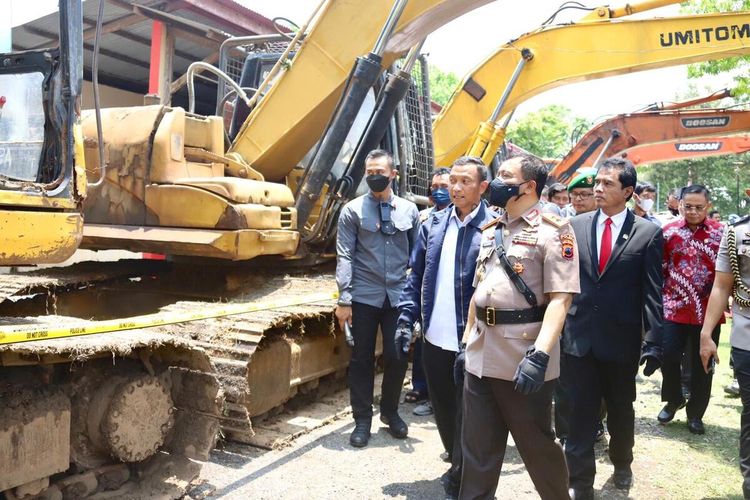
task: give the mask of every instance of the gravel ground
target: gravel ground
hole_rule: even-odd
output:
[[[199,488],[215,498],[232,499],[248,498],[269,499],[385,498],[434,499],[443,497],[443,489],[438,480],[449,466],[440,459],[443,449],[433,420],[429,417],[418,417],[411,414],[413,405],[403,404],[401,414],[409,425],[409,437],[404,440],[393,439],[376,417],[373,422],[371,439],[367,448],[355,449],[348,445],[349,434],[353,428],[353,422],[346,416],[299,438],[286,448],[266,452],[255,448],[229,443],[214,451],[211,462],[204,467],[201,476],[206,482]],[[515,449],[511,448],[498,493],[499,498],[508,497],[500,492],[508,488],[521,488],[513,494],[518,499],[537,498],[531,482],[526,475]]]
[[[347,406],[349,393],[343,391],[328,399],[331,410],[325,424],[299,437],[283,448],[269,451],[233,443],[223,443],[212,453],[211,462],[204,466],[199,484],[191,492],[188,498],[256,499],[325,499],[374,498],[437,499],[445,497],[438,478],[449,468],[440,458],[443,449],[432,417],[417,417],[412,414],[413,404],[402,404],[400,412],[409,425],[409,437],[403,441],[392,438],[375,415],[369,447],[354,450],[347,442],[353,425]],[[741,499],[741,478],[737,465],[740,401],[724,394],[721,388],[731,380],[726,334],[720,350],[722,362],[714,379],[712,400],[705,418],[707,433],[703,437],[687,433],[683,409],[672,424],[664,426],[657,423],[655,417],[663,404],[659,398],[660,374],[648,379],[638,378],[638,399],[635,404],[636,418],[635,460],[633,464],[634,486],[627,494],[613,488],[611,477],[613,470],[606,453],[606,441],[597,444],[597,473],[595,487],[597,499],[689,499],[724,498]],[[496,494],[497,499],[523,500],[539,498],[511,441]],[[287,422],[312,417],[323,421],[318,405],[316,412],[309,407],[302,407],[288,417]]]
[[[360,450],[349,446],[348,439],[354,425],[345,407],[349,395],[344,391],[336,396],[341,402],[342,415],[334,421],[298,438],[284,448],[270,451],[228,442],[223,443],[212,453],[211,462],[205,465],[201,473],[201,482],[191,493],[191,498],[260,499],[396,498],[417,500],[444,498],[444,493],[438,479],[449,467],[439,458],[443,450],[432,416],[420,417],[412,415],[413,404],[402,404],[400,413],[409,425],[409,437],[404,440],[393,439],[375,415],[369,446]],[[497,498],[532,499],[539,498],[511,441],[496,494]],[[599,450],[601,456],[597,486],[607,498],[626,498],[626,496],[608,491],[611,485],[607,484],[612,468],[604,457],[606,447],[602,443]],[[305,410],[301,409],[296,414],[304,416]]]

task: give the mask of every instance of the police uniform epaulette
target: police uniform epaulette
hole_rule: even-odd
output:
[[[569,223],[568,219],[563,218],[557,215],[549,213],[542,213],[542,219],[558,228],[565,226]]]
[[[747,215],[741,218],[730,224],[728,225],[732,226],[735,226],[741,224],[750,220],[750,214]]]
[[[501,218],[502,217],[498,217],[487,223],[481,227],[481,231],[483,231],[494,226],[495,225],[500,222]]]

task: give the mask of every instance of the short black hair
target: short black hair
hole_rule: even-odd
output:
[[[708,189],[703,185],[698,184],[694,184],[682,188],[680,195],[680,199],[683,199],[686,194],[703,194],[708,202],[710,199],[710,193]]]
[[[534,180],[536,183],[536,191],[537,197],[540,197],[545,186],[548,174],[548,167],[541,158],[527,153],[522,153],[514,156],[506,161],[515,160],[520,160],[521,171],[524,181],[529,181]]]
[[[475,165],[479,181],[480,182],[485,181],[489,179],[489,171],[487,167],[484,163],[481,158],[473,156],[462,156],[453,161],[452,167],[458,166]]]
[[[392,170],[394,166],[394,160],[392,154],[385,150],[381,149],[375,149],[370,151],[367,155],[365,159],[365,164],[370,160],[381,158],[386,158],[388,166]]]
[[[564,184],[560,183],[555,183],[551,185],[550,184],[548,191],[548,197],[551,198],[558,194],[562,192],[566,192],[567,194],[567,188]]]
[[[636,168],[630,160],[624,158],[612,157],[605,160],[599,168],[600,169],[613,169],[618,171],[618,180],[620,181],[622,188],[631,187],[635,188],[637,184],[637,177]],[[628,200],[632,197],[632,193],[627,199]]]
[[[449,175],[450,173],[450,168],[446,167],[439,167],[435,169],[434,169],[432,173],[432,177],[436,176]]]
[[[638,195],[640,196],[643,192],[652,193],[656,193],[656,189],[651,183],[645,182],[638,182],[636,185],[634,192]]]
[[[719,214],[720,216],[720,211],[716,209],[712,209],[714,210],[709,211],[708,216],[709,218],[713,218],[714,215]]]

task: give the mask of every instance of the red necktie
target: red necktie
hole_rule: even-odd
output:
[[[599,257],[599,273],[602,273],[612,252],[612,231],[611,229],[612,219],[608,217],[605,221],[605,227],[602,236]]]

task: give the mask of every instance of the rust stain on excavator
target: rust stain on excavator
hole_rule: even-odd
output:
[[[237,211],[233,206],[227,206],[215,226],[218,229],[227,229],[231,230],[236,229],[244,229],[249,227],[244,216]]]

